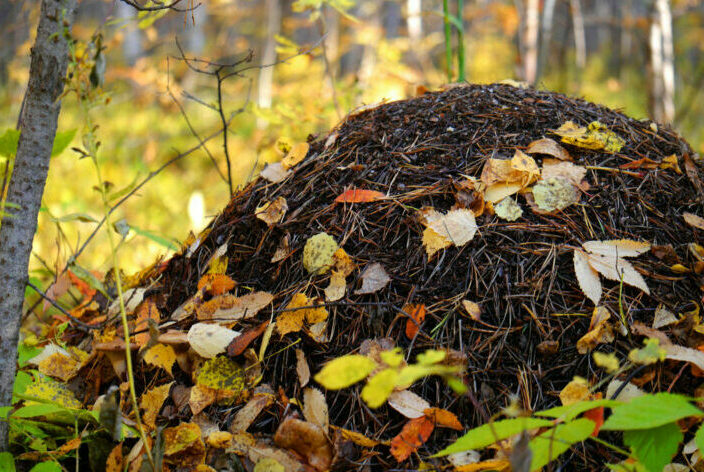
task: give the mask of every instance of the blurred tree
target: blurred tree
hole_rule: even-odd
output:
[[[261,59],[261,65],[273,64],[276,58],[276,37],[279,33],[281,25],[281,21],[282,9],[280,0],[266,0],[266,7],[267,21],[266,36]],[[259,72],[257,104],[260,108],[270,108],[272,104],[273,76],[274,67],[261,67]],[[257,127],[261,128],[267,125],[266,120],[259,118],[257,120]]]
[[[670,123],[674,120],[675,114],[674,96],[675,91],[674,54],[672,27],[672,15],[669,0],[655,0],[652,9],[651,16],[649,45],[650,49],[650,113],[655,120],[664,123]]]

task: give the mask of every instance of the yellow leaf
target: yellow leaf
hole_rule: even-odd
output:
[[[593,349],[599,344],[612,342],[614,340],[613,327],[608,321],[611,316],[608,310],[602,306],[596,306],[591,318],[589,332],[577,341],[577,349],[580,354],[584,354]]]
[[[29,385],[25,391],[26,396],[32,398],[49,401],[67,408],[79,409],[83,406],[76,398],[74,393],[65,385],[42,375]]]
[[[317,382],[327,389],[332,390],[338,390],[349,386],[367,377],[373,371],[377,364],[372,360],[365,356],[359,355],[347,355],[335,359],[327,363],[314,378]]]
[[[514,221],[518,219],[522,216],[523,212],[520,206],[516,202],[516,201],[509,197],[506,197],[494,206],[495,213],[498,217],[508,221]]]
[[[612,373],[619,369],[620,365],[620,362],[617,357],[613,352],[608,354],[600,352],[593,352],[592,356],[596,365],[605,369],[608,373]]]
[[[470,317],[475,320],[480,320],[481,314],[481,307],[477,303],[467,300],[462,300],[462,305]]]
[[[171,346],[162,344],[157,344],[148,349],[144,356],[144,361],[150,364],[165,370],[172,376],[172,368],[176,360],[176,354],[174,350]]]
[[[558,129],[553,132],[561,137],[563,142],[579,147],[595,150],[603,150],[610,153],[614,153],[619,152],[625,143],[623,139],[610,130],[603,124],[598,121],[594,121],[589,124],[587,128],[581,127],[577,127],[572,121],[567,121]]]
[[[155,422],[158,414],[164,402],[168,397],[170,389],[174,382],[172,382],[153,388],[142,394],[140,401],[140,407],[143,411],[142,419],[144,423],[152,429],[156,427]]]
[[[682,174],[682,170],[680,168],[678,163],[678,159],[676,154],[672,154],[672,155],[665,157],[660,164],[660,168],[665,170],[668,169],[672,169],[678,174]]]
[[[345,276],[340,272],[335,269],[332,273],[328,287],[324,288],[325,297],[327,301],[336,301],[341,299],[344,297],[346,290],[346,281]]]
[[[201,429],[196,423],[182,423],[173,427],[163,429],[165,463],[178,464],[180,468],[193,469],[204,462],[205,458],[205,446],[201,438]]]
[[[335,429],[340,432],[343,438],[351,441],[355,444],[359,446],[368,448],[372,448],[380,444],[380,442],[369,438],[364,435],[360,433],[349,430],[343,428],[332,426]]]
[[[704,230],[704,218],[698,216],[694,214],[685,211],[682,215],[686,223],[691,226],[700,230]]]
[[[298,143],[292,147],[286,156],[282,159],[282,164],[284,168],[288,169],[295,166],[303,160],[307,154],[309,149],[309,143]]]
[[[472,210],[462,209],[451,210],[445,215],[432,208],[426,207],[420,210],[421,219],[426,228],[423,234],[423,241],[429,257],[433,255],[437,250],[454,245],[458,247],[462,246],[474,238],[477,230],[477,224]],[[431,228],[432,232],[426,230]]]
[[[234,361],[226,357],[216,357],[205,362],[202,367],[197,377],[197,383],[212,388],[220,390],[230,390],[236,392],[240,392],[245,389],[244,376],[244,371],[242,367]]]
[[[559,397],[563,405],[567,406],[583,400],[588,400],[590,397],[589,385],[585,379],[580,377],[575,376],[563,389],[560,393]]]
[[[524,187],[520,184],[516,183],[505,183],[498,183],[487,186],[484,192],[484,198],[486,202],[497,203],[505,198],[518,192]]]
[[[557,210],[562,210],[579,201],[579,194],[577,188],[568,180],[562,177],[552,177],[538,181],[532,188],[533,197],[538,208],[543,211],[550,212]]]
[[[362,390],[361,395],[362,399],[366,402],[369,407],[373,408],[377,408],[384,404],[396,385],[396,381],[399,375],[397,369],[384,369],[369,379],[369,380]]]
[[[333,256],[338,249],[338,245],[334,238],[327,233],[321,232],[309,238],[306,242],[303,252],[303,266],[310,274],[317,275],[321,275],[328,271],[334,262]]]
[[[283,465],[275,459],[270,457],[260,459],[254,466],[253,472],[285,472],[285,469]]]
[[[526,186],[538,179],[540,175],[540,170],[533,158],[522,151],[517,148],[511,162],[511,168],[521,173],[520,182],[523,186]]]
[[[255,210],[255,214],[257,218],[265,222],[269,227],[282,221],[288,208],[286,200],[284,197],[279,196],[274,201],[261,203]]]

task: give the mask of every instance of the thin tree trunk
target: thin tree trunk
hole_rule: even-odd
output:
[[[575,46],[575,58],[577,67],[580,71],[586,66],[586,40],[584,24],[584,20],[581,7],[581,0],[570,0],[572,20],[573,20],[573,30]]]
[[[538,70],[537,77],[539,77],[546,71],[546,61],[550,48],[552,37],[552,33],[554,21],[554,15],[556,0],[546,0],[543,7],[543,12],[541,28],[542,32],[541,42],[539,50]]]
[[[650,91],[649,95],[650,109],[650,114],[653,119],[657,121],[662,121],[664,113],[663,104],[663,97],[664,93],[663,86],[663,73],[662,32],[660,22],[658,19],[657,11],[653,10],[653,16],[651,22],[649,36],[650,62],[649,66],[650,78]]]
[[[526,19],[524,39],[523,70],[523,79],[530,84],[535,85],[537,78],[538,61],[539,15],[539,0],[527,0],[525,9]]]
[[[266,0],[266,8],[268,13],[267,34],[264,50],[262,54],[262,65],[272,64],[276,58],[276,41],[275,36],[279,33],[281,24],[281,7],[280,0]],[[262,67],[259,74],[257,103],[260,108],[270,108],[272,103],[273,75],[274,67]],[[260,129],[265,126],[267,121],[257,118],[257,125]]]
[[[662,63],[663,101],[662,105],[663,111],[662,122],[667,123],[672,123],[675,115],[675,103],[674,105],[675,87],[674,55],[672,22],[672,17],[669,0],[656,0],[656,6],[657,16],[659,21],[662,37]]]
[[[422,0],[407,0],[407,26],[409,38],[411,42],[412,47],[417,47],[423,36],[421,10],[422,12]]]
[[[36,39],[32,49],[29,79],[24,108],[20,122],[21,133],[13,172],[8,191],[7,201],[20,206],[17,210],[7,209],[11,216],[4,218],[0,230],[0,405],[5,406],[11,403],[13,385],[16,369],[16,359],[20,320],[26,282],[28,277],[27,269],[37,222],[37,217],[48,172],[50,157],[57,126],[60,104],[59,98],[63,91],[68,61],[68,44],[63,32],[72,25],[77,0],[42,0]],[[0,420],[0,450],[8,447],[8,423]]]

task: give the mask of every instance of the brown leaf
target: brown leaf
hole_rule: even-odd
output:
[[[385,287],[389,283],[391,279],[383,266],[379,263],[372,263],[367,266],[361,275],[362,283],[362,287],[354,292],[357,294],[368,294],[375,293]]]
[[[236,414],[230,426],[231,433],[245,432],[256,419],[264,409],[273,404],[275,399],[273,391],[266,386],[260,386],[257,390],[245,405]]]
[[[433,407],[425,410],[424,414],[435,423],[436,426],[450,428],[461,432],[464,428],[455,414],[447,410]]]
[[[572,158],[568,151],[555,141],[549,138],[544,138],[531,142],[530,144],[525,152],[529,154],[542,154],[549,155],[557,159],[564,161],[572,161]]]
[[[682,215],[686,223],[691,226],[700,230],[704,230],[704,218],[698,216],[694,214],[685,211]]]
[[[309,366],[306,360],[305,353],[300,349],[296,349],[295,352],[297,360],[296,369],[299,381],[301,387],[305,387],[308,383],[310,379],[310,371]]]
[[[282,221],[288,209],[287,200],[283,197],[279,196],[274,200],[270,202],[262,202],[255,210],[255,214],[257,218],[265,222],[269,227]]]
[[[105,466],[105,472],[123,472],[123,456],[122,449],[123,445],[121,441],[114,447],[108,456]]]
[[[291,417],[287,417],[279,426],[274,437],[274,441],[277,446],[292,450],[304,457],[309,465],[322,472],[328,470],[332,462],[333,456],[333,450],[322,428],[313,423],[304,421]]]
[[[251,318],[273,301],[274,296],[267,292],[260,291],[255,292],[239,297],[230,294],[226,294],[214,297],[210,300],[196,307],[197,316],[199,320],[216,320],[219,322],[228,322]]]
[[[270,322],[267,320],[256,327],[245,331],[240,335],[233,339],[227,348],[227,355],[231,357],[238,356],[242,354],[248,346],[264,332]]]

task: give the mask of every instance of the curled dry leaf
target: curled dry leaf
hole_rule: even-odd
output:
[[[654,318],[652,326],[654,329],[658,329],[677,323],[679,320],[674,313],[673,313],[661,304],[655,310]]]
[[[240,333],[216,324],[204,323],[197,323],[192,325],[188,332],[188,340],[191,348],[201,356],[208,359],[212,358],[225,351],[232,341],[242,333]]]
[[[378,191],[352,188],[345,191],[337,197],[336,196],[335,202],[340,203],[364,203],[377,201],[386,199],[388,197],[383,193]]]
[[[404,390],[391,393],[388,398],[388,404],[397,411],[407,418],[417,418],[423,416],[425,411],[432,407],[431,405],[421,397],[414,393],[408,390]]]
[[[362,287],[354,292],[356,294],[370,294],[375,293],[385,287],[390,282],[391,278],[381,264],[377,262],[369,265],[365,268],[361,275],[362,283]]]
[[[464,429],[461,423],[455,414],[447,410],[434,407],[432,407],[425,410],[424,414],[435,423],[436,426],[448,428],[458,431],[462,431]]]
[[[274,437],[274,441],[277,446],[292,450],[304,457],[309,465],[321,472],[328,470],[332,462],[333,456],[333,450],[323,430],[316,424],[289,417],[279,425]]]
[[[588,254],[589,264],[602,275],[611,280],[619,282],[623,279],[623,283],[639,288],[649,295],[650,293],[649,288],[643,278],[628,261],[619,257],[596,254]]]
[[[266,329],[269,324],[268,319],[255,327],[247,330],[240,335],[233,339],[227,347],[227,356],[233,357],[241,355],[253,341],[259,337]]]
[[[549,155],[562,161],[571,161],[573,160],[568,151],[555,141],[549,138],[544,138],[531,142],[530,144],[525,152],[529,154],[540,154]]]
[[[275,399],[275,395],[268,386],[261,386],[257,390],[244,406],[236,414],[230,426],[231,433],[245,432],[261,413],[265,409],[272,405]]]
[[[164,462],[168,464],[177,464],[181,467],[193,470],[200,464],[203,464],[205,459],[205,445],[201,437],[201,431],[197,424],[193,423],[182,423],[173,427],[163,429],[164,449]]]
[[[269,227],[282,221],[288,209],[287,200],[283,197],[279,196],[274,200],[270,202],[262,202],[255,210],[255,214],[257,218],[265,222]]]
[[[611,343],[614,339],[613,327],[609,321],[611,315],[607,309],[603,306],[599,306],[594,309],[592,316],[588,333],[578,340],[577,345],[577,349],[580,354],[585,354],[596,347],[598,344]]]
[[[290,236],[287,232],[281,239],[272,257],[270,262],[274,263],[282,260],[286,258],[291,252],[290,247]]]

